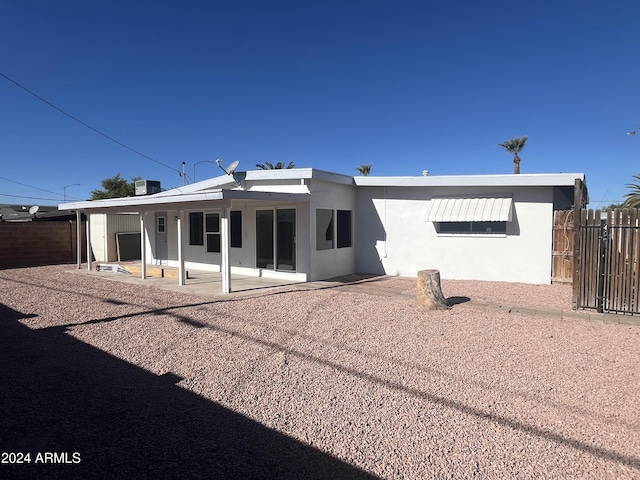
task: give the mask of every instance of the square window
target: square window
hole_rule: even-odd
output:
[[[207,234],[207,252],[212,253],[221,253],[221,239],[220,234]]]
[[[206,214],[206,233],[220,233],[220,217],[218,213],[212,214]]]

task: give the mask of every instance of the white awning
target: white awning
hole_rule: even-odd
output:
[[[426,221],[437,222],[475,222],[508,221],[512,221],[512,198],[435,198],[431,200],[426,213]]]

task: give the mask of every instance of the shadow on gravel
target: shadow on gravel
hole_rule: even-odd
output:
[[[452,306],[468,302],[471,300],[469,297],[463,296],[451,296],[453,297],[449,297],[446,299],[448,306]]]
[[[0,464],[0,478],[156,478],[287,479],[371,479],[376,478],[323,452],[268,428],[250,419],[176,386],[181,379],[170,372],[158,376],[75,339],[65,333],[64,326],[33,331],[17,321],[30,316],[0,304],[0,409],[3,418],[0,433],[0,452],[30,453],[30,464]],[[35,464],[38,459],[49,462]]]

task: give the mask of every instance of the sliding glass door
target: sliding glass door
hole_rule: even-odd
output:
[[[295,221],[295,209],[277,209],[277,233],[276,237],[277,251],[277,270],[295,271],[296,267],[295,263],[296,257],[295,232],[296,228]]]
[[[274,210],[256,210],[256,268],[290,271],[296,271],[296,213],[295,209],[278,209]]]
[[[274,234],[273,221],[274,215],[272,210],[260,210],[256,212],[256,264],[257,268],[274,269]]]

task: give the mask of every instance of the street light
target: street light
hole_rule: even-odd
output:
[[[206,160],[204,161],[200,161],[195,163],[193,167],[193,180],[195,183],[196,179],[196,165],[200,164],[201,163],[209,163],[213,164],[215,162]]]
[[[66,194],[66,190],[68,187],[77,186],[82,186],[79,184],[72,184],[65,186],[63,189],[63,193],[64,201],[66,202],[67,199]]]

